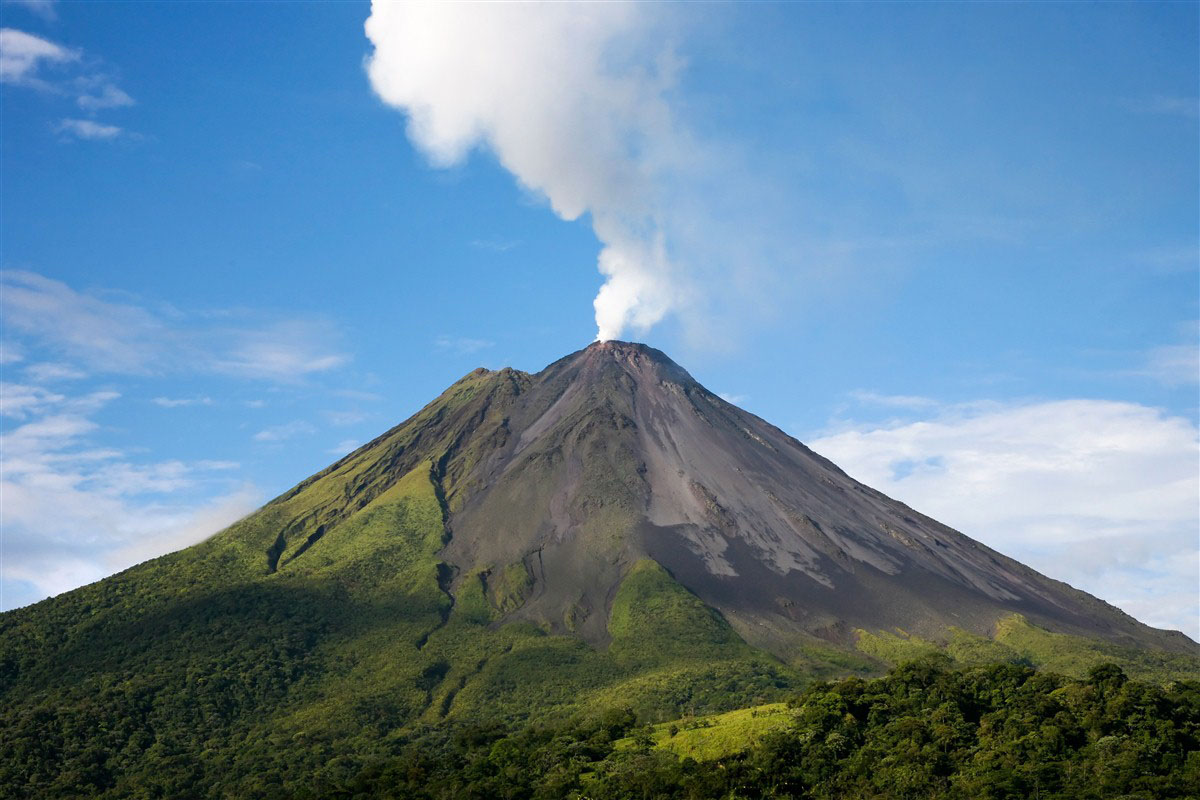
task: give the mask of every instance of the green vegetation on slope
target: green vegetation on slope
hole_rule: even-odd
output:
[[[900,632],[856,630],[858,650],[892,665],[943,652],[960,666],[1000,663],[1023,664],[1075,677],[1081,677],[1094,667],[1104,663],[1115,663],[1135,679],[1164,683],[1174,680],[1200,678],[1200,657],[1120,646],[1098,640],[1047,631],[1030,623],[1021,614],[1013,614],[997,622],[993,638],[985,638],[951,627],[943,644]]]
[[[640,729],[633,715],[614,711],[555,725],[508,729],[492,726],[451,726],[422,731],[403,743],[396,756],[371,764],[345,784],[312,787],[313,795],[424,800],[481,800],[495,798],[573,798],[580,800],[775,798],[901,800],[1024,800],[1035,797],[1068,800],[1195,798],[1200,781],[1200,682],[1186,681],[1164,687],[1129,680],[1113,665],[1100,665],[1079,681],[1013,664],[953,670],[943,655],[904,664],[884,678],[817,684],[792,701],[790,710],[769,706],[716,717],[711,726],[686,729],[687,721]],[[750,739],[738,747],[738,732]]]
[[[636,731],[635,735],[619,740],[615,745],[616,750],[631,750],[649,745],[672,753],[681,758],[688,757],[700,761],[713,761],[742,753],[761,743],[763,736],[792,727],[795,717],[786,702],[761,705],[710,716],[684,718],[676,721],[661,723]]]
[[[621,664],[643,665],[702,659],[725,659],[755,655],[753,650],[740,639],[720,615],[671,578],[665,569],[652,560],[644,559],[636,563],[621,584],[614,600],[608,627],[613,640],[609,651]]]

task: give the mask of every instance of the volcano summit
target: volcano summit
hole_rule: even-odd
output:
[[[960,662],[1011,661],[1076,673],[1106,659],[1153,679],[1200,675],[1197,644],[1179,633],[1152,629],[1096,598],[1053,580],[859,483],[777,428],[717,397],[657,349],[608,340],[566,356],[537,373],[478,369],[459,380],[417,414],[206,541],[41,603],[0,615],[0,765],[0,784],[42,787],[29,796],[56,796],[103,784],[121,797],[120,775],[135,772],[168,787],[213,786],[240,796],[270,771],[281,786],[346,754],[363,759],[418,725],[467,720],[547,719],[595,709],[633,707],[644,720],[725,709],[778,698],[820,676],[874,673],[908,653],[942,648]],[[105,780],[87,778],[97,753],[105,753]]]

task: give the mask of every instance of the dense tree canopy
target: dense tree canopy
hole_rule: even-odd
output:
[[[529,727],[514,732],[495,727],[430,730],[407,741],[396,756],[367,767],[352,780],[337,787],[314,787],[315,794],[345,797],[448,798],[588,798],[598,800],[681,798],[965,798],[993,800],[1035,798],[1195,798],[1200,781],[1200,682],[1188,681],[1161,687],[1129,680],[1112,664],[1095,667],[1084,680],[1072,680],[1013,664],[961,670],[951,669],[943,658],[932,657],[905,664],[879,680],[852,679],[814,686],[793,701],[794,722],[745,750],[718,760],[699,762],[652,746],[650,737],[634,735],[615,747],[618,737],[636,730],[633,715],[616,712],[562,727]]]

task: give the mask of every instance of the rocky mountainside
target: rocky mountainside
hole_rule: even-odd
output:
[[[447,543],[441,554],[451,595],[466,582],[478,581],[506,617],[529,620],[554,632],[578,634],[595,645],[606,643],[612,601],[621,579],[639,559],[650,558],[730,622],[746,641],[781,655],[810,636],[851,645],[855,629],[896,629],[936,637],[952,626],[986,636],[1002,616],[1016,612],[1052,630],[1141,646],[1188,650],[1195,645],[1182,636],[1151,629],[1095,598],[1054,581],[863,485],[782,431],[714,395],[658,350],[642,345],[614,341],[592,344],[533,375],[509,369],[472,372],[421,413],[349,456],[284,498],[289,505],[325,483],[342,485],[340,501],[322,510],[315,529],[303,519],[287,521],[296,531],[282,533],[266,557],[271,570],[300,558],[322,536],[336,537],[336,523],[423,460],[431,460],[447,509]]]

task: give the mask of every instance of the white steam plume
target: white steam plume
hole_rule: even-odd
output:
[[[366,66],[373,88],[385,102],[409,114],[408,136],[437,166],[453,166],[478,146],[488,147],[523,186],[545,196],[554,212],[567,221],[589,212],[595,233],[603,245],[598,266],[606,280],[594,301],[599,340],[615,338],[627,329],[643,332],[684,303],[690,292],[684,275],[672,259],[665,230],[662,176],[689,156],[689,140],[672,118],[666,95],[673,83],[674,65],[670,50],[655,41],[654,6],[629,3],[550,4],[376,2],[365,28],[375,49]]]

